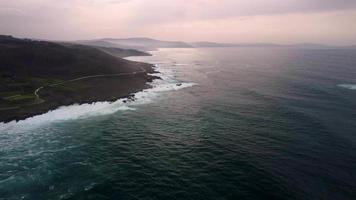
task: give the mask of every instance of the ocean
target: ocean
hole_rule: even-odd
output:
[[[137,93],[135,101],[119,100],[113,103],[105,102],[65,107],[15,123],[0,124],[0,199],[29,199],[33,200],[48,199],[81,199],[166,200],[170,199],[185,200],[232,199],[356,199],[356,50],[334,49],[239,48],[217,48],[185,49],[154,50],[151,57],[132,57],[128,59],[155,64],[161,78],[152,83],[153,88]]]

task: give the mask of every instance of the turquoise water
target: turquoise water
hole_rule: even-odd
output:
[[[156,64],[163,80],[155,81],[153,89],[138,93],[136,102],[97,103],[92,105],[70,106],[17,123],[0,124],[0,199],[202,199],[355,199],[356,177],[356,131],[356,50],[304,50],[257,48],[214,48],[210,49],[164,49],[154,52],[152,57],[137,57],[132,59]]]

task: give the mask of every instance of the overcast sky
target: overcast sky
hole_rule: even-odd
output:
[[[21,37],[25,37],[58,40],[70,40],[109,37],[136,37],[141,36],[169,40],[198,41],[236,42],[249,43],[253,42],[294,43],[308,42],[332,44],[356,44],[356,0],[0,0],[0,34],[9,34]]]

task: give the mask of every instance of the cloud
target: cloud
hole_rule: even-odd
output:
[[[180,0],[158,1],[150,1],[150,4],[143,0],[137,0],[132,2],[132,7],[135,12],[139,13],[136,17],[134,22],[154,23],[158,23],[174,21],[182,21],[218,19],[231,18],[245,16],[268,15],[274,15],[296,13],[325,12],[330,11],[344,10],[356,8],[356,0],[247,0],[249,1],[241,0],[192,0],[188,2]]]
[[[266,32],[264,35],[272,40],[272,34],[277,35],[285,41],[293,34],[282,26],[290,27],[290,24],[281,23],[292,16],[299,16],[298,20],[293,19],[296,27],[302,27],[294,33],[304,34],[303,39],[311,41],[318,32],[326,39],[328,34],[335,41],[347,33],[353,27],[352,23],[356,20],[351,11],[356,10],[356,0],[350,0],[226,0],[90,0],[0,0],[0,34],[12,34],[25,37],[32,37],[54,39],[79,39],[105,37],[151,36],[172,39],[184,39],[191,40],[195,38],[204,39],[238,40],[243,32],[236,29],[245,30],[247,36],[260,41],[264,33],[255,33],[271,26],[275,27],[275,32]],[[307,36],[308,31],[304,25],[312,23],[318,27],[337,27],[335,31],[322,32],[325,28],[315,29],[308,27],[316,31]],[[317,22],[315,15],[325,15]],[[351,38],[347,35],[344,40],[350,42]],[[290,41],[303,38],[291,37]],[[339,25],[348,24],[349,28]],[[253,20],[260,19],[260,24]],[[335,20],[325,16],[333,16]],[[198,32],[202,37],[195,36]],[[336,17],[332,13],[339,13]],[[346,16],[340,16],[343,12]]]
[[[108,2],[108,3],[113,4],[118,4],[130,2],[132,0],[111,0],[109,1]]]
[[[3,15],[3,16],[10,15],[23,15],[24,13],[23,11],[19,9],[13,8],[9,7],[11,8],[5,7],[1,7],[0,10],[0,16]]]
[[[356,28],[353,23],[356,19],[356,10],[350,10],[346,11],[339,11],[315,13],[299,13],[275,15],[263,16],[264,15],[255,16],[208,20],[201,20],[158,24],[146,27],[142,30],[147,36],[169,39],[173,39],[177,38],[188,41],[199,41],[203,40],[225,42],[250,43],[262,42],[267,43],[313,43],[336,44],[348,45],[356,43]]]

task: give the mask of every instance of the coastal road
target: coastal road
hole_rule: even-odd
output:
[[[69,80],[61,82],[62,83],[50,84],[51,85],[42,86],[38,88],[34,91],[34,94],[36,98],[35,100],[35,104],[40,104],[46,101],[42,99],[41,99],[38,92],[46,87],[51,87],[66,84],[66,83],[78,81],[92,78],[105,77],[114,77],[123,76],[134,75],[144,73],[146,73],[146,70],[140,66],[139,66],[141,70],[139,71],[125,73],[109,74],[105,74],[95,75],[85,76]]]

